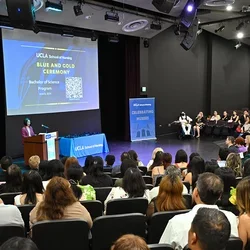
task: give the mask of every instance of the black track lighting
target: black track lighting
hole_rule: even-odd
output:
[[[221,26],[217,29],[216,28],[215,33],[222,32],[225,28],[225,26],[223,25]]]

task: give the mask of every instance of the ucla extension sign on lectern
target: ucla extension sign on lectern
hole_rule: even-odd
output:
[[[155,130],[155,98],[132,98],[129,100],[130,110],[130,135],[131,141],[136,141],[145,140],[156,139]]]

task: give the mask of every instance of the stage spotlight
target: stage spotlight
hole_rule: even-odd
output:
[[[189,0],[181,15],[181,20],[180,22],[184,27],[189,28],[193,23],[196,17],[197,12],[197,8],[195,4],[194,0]]]
[[[200,29],[197,31],[197,35],[200,35],[203,31],[204,30]]]
[[[244,33],[243,32],[239,32],[238,31],[237,36],[238,39],[242,39],[244,37]]]
[[[233,7],[232,5],[228,5],[226,8],[227,11],[232,11]]]
[[[240,48],[242,46],[241,42],[239,42],[234,46],[236,50]]]
[[[222,32],[225,28],[225,26],[223,25],[221,26],[217,29],[216,28],[215,33]]]
[[[148,39],[144,39],[143,44],[144,44],[144,48],[149,48],[149,40]]]
[[[117,13],[112,9],[111,11],[107,11],[104,17],[106,21],[117,22],[119,22],[119,14]]]
[[[118,43],[119,41],[119,36],[117,35],[112,35],[108,37],[108,41],[112,43]]]
[[[54,3],[47,0],[45,4],[45,10],[48,11],[54,11],[59,12],[63,11],[63,6],[61,1],[58,3]]]
[[[83,10],[82,12],[81,4],[78,3],[77,5],[73,6],[73,9],[76,17],[77,16],[83,15]]]

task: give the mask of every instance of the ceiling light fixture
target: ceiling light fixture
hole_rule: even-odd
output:
[[[111,11],[107,11],[104,17],[105,20],[108,21],[115,22],[119,22],[119,15],[118,13],[113,10],[115,9],[111,9]]]
[[[200,29],[197,31],[197,35],[200,35],[203,31],[204,30]]]
[[[226,8],[227,11],[232,11],[233,7],[232,5],[228,5]]]
[[[239,42],[233,47],[237,50],[238,49],[242,46],[241,42]]]
[[[59,12],[63,11],[63,6],[61,1],[58,3],[51,2],[47,0],[45,4],[45,10],[48,11],[54,11]]]
[[[240,39],[244,38],[244,33],[242,32],[238,32],[237,34],[237,38]]]

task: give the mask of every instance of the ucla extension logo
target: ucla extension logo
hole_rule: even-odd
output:
[[[75,151],[80,151],[85,149],[85,146],[77,146],[76,148],[75,146]]]

